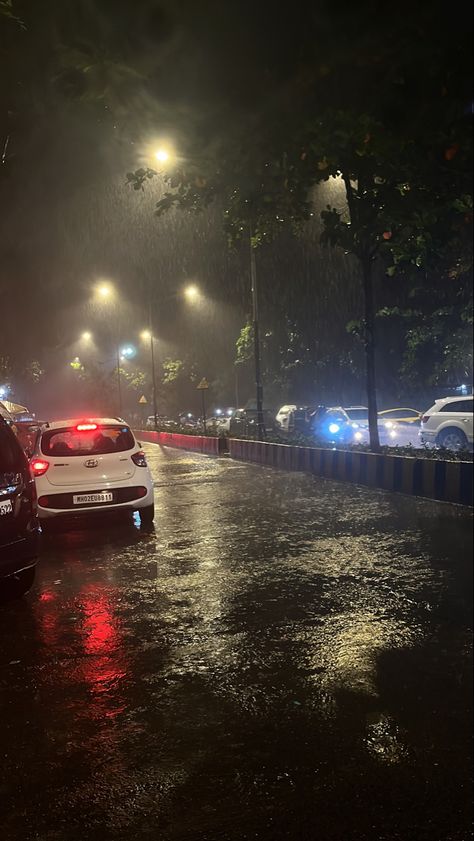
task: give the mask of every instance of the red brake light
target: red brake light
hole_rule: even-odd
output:
[[[39,477],[45,474],[49,467],[49,462],[45,460],[39,459],[34,459],[30,462],[30,466],[33,473],[34,477]]]
[[[98,425],[94,423],[85,423],[81,424],[76,425],[76,431],[92,431],[98,429]]]
[[[133,454],[132,454],[131,458],[135,465],[142,467],[147,467],[147,463],[145,453],[142,451],[140,451]]]
[[[426,415],[421,418],[421,422],[424,423],[428,422],[430,418],[430,416]]]

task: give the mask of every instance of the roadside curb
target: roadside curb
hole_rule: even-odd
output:
[[[181,434],[175,433],[135,430],[134,433],[139,440],[164,446],[168,446],[209,455],[213,455],[217,456],[224,452],[227,452],[227,439],[223,438]]]
[[[305,447],[237,439],[228,439],[230,458],[287,470],[308,472],[318,476],[391,491],[469,506],[473,505],[473,463],[424,459],[413,457]]]

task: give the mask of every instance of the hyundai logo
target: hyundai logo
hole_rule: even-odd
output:
[[[88,459],[84,462],[84,466],[87,468],[93,468],[97,467],[99,463],[97,459]]]

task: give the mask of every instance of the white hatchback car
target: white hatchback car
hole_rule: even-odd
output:
[[[424,414],[421,420],[420,439],[423,444],[431,444],[453,450],[459,450],[466,449],[473,444],[473,396],[460,398],[448,397],[436,400],[435,404]]]
[[[38,513],[43,525],[53,518],[111,510],[138,511],[142,524],[150,524],[154,518],[154,490],[152,477],[144,454],[129,427],[118,418],[93,418],[89,419],[71,419],[52,422],[43,426],[38,434],[30,465],[35,478],[38,498]]]

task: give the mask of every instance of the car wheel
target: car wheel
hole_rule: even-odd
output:
[[[467,449],[468,443],[466,436],[462,431],[455,428],[449,428],[442,431],[437,437],[436,442],[439,446],[450,450],[457,451]]]
[[[9,590],[13,598],[20,598],[30,590],[35,578],[35,567],[33,566],[18,573],[10,578],[9,583]]]
[[[143,508],[139,509],[140,520],[142,525],[150,525],[153,523],[155,514],[155,508],[154,503],[150,505]]]

